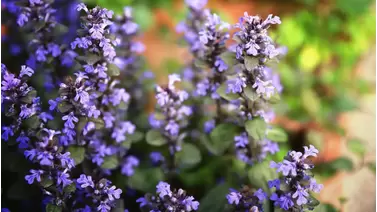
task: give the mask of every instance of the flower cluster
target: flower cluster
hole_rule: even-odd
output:
[[[239,191],[232,189],[231,190],[229,194],[228,193],[226,197],[230,205],[233,205],[234,209],[233,211],[238,212],[250,211],[253,212],[263,211],[263,203],[268,197],[266,193],[261,189],[259,189],[253,192],[252,191],[249,187],[245,186]]]
[[[111,184],[111,182],[105,179],[102,179],[98,181],[94,181],[91,176],[86,175],[81,173],[80,178],[76,179],[78,189],[85,190],[85,195],[91,199],[92,203],[88,203],[88,205],[85,205],[82,210],[87,211],[92,211],[109,212],[113,206],[115,208],[115,200],[119,199],[121,194],[122,194],[122,190],[118,188]]]
[[[269,188],[276,188],[276,191],[271,195],[270,199],[274,201],[274,205],[279,207],[285,210],[302,211],[305,209],[313,210],[318,203],[308,192],[311,191],[318,193],[322,190],[323,185],[317,183],[309,171],[315,167],[307,158],[312,156],[316,158],[318,151],[313,145],[308,146],[310,147],[304,146],[304,153],[294,151],[290,151],[286,156],[282,162],[276,163],[271,160],[270,168],[276,168],[277,172],[281,172],[284,176],[282,180],[276,179],[268,182]]]
[[[18,78],[16,75],[9,72],[4,64],[2,64],[1,67],[2,80],[1,85],[1,90],[2,110],[6,116],[11,118],[12,122],[9,126],[3,125],[2,128],[3,132],[2,137],[6,142],[9,137],[14,135],[15,132],[19,131],[22,123],[27,119],[39,113],[40,109],[40,99],[36,96],[36,92],[33,87],[32,87],[27,84],[27,80],[34,74],[34,70],[27,66],[22,66]],[[27,146],[27,142],[23,139],[19,139],[19,146],[22,148]]]
[[[205,64],[205,66],[211,69],[211,72],[208,72],[209,76],[204,77],[204,79],[197,84],[195,93],[196,95],[205,96],[208,94],[214,99],[219,99],[220,97],[216,92],[221,83],[225,80],[225,76],[221,74],[228,69],[228,65],[223,61],[223,59],[219,56],[227,50],[225,43],[229,37],[229,34],[226,30],[230,28],[230,25],[220,20],[219,16],[215,14],[208,14],[204,26],[199,33],[199,39],[202,46],[202,50],[200,56],[198,60]]]
[[[192,109],[188,106],[182,104],[189,96],[187,92],[182,90],[177,90],[174,84],[178,81],[181,81],[179,75],[173,74],[169,76],[169,82],[167,87],[156,86],[156,90],[157,92],[156,97],[159,113],[151,114],[149,121],[152,128],[157,129],[166,139],[169,146],[170,154],[174,155],[178,150],[179,152],[181,148],[181,144],[184,134],[181,133],[181,129],[187,125],[187,118],[191,115]]]
[[[265,138],[261,141],[258,141],[254,139],[245,132],[244,132],[239,135],[234,137],[236,152],[237,158],[242,161],[251,165],[255,162],[257,162],[261,161],[266,158],[267,154],[274,154],[279,151],[279,147],[277,143],[271,141]]]
[[[246,12],[243,17],[240,18],[240,22],[234,26],[240,30],[233,37],[237,44],[235,48],[236,58],[239,62],[237,74],[228,80],[227,85],[227,93],[237,94],[241,96],[241,115],[249,119],[256,116],[260,116],[267,120],[268,118],[265,114],[270,112],[269,103],[273,103],[276,99],[277,90],[282,90],[278,80],[275,78],[273,84],[272,79],[276,77],[266,65],[269,60],[276,59],[280,52],[275,47],[271,39],[267,33],[267,29],[273,24],[281,24],[279,17],[275,16],[269,15],[266,20],[262,20],[259,16],[249,16]]]
[[[125,7],[123,10],[123,14],[115,17],[115,23],[111,27],[111,32],[115,34],[120,40],[120,43],[117,47],[117,55],[114,60],[114,64],[121,70],[120,76],[124,79],[121,82],[130,94],[132,99],[131,98],[132,109],[142,106],[146,102],[143,99],[144,92],[142,88],[142,83],[146,80],[154,77],[152,72],[146,72],[140,73],[142,66],[142,57],[139,55],[144,52],[145,48],[144,44],[139,41],[134,40],[139,34],[139,25],[134,22],[132,14],[132,7]]]
[[[16,142],[19,144],[19,149],[23,150],[26,158],[36,164],[38,164],[39,169],[31,169],[30,174],[25,176],[25,180],[30,184],[37,182],[43,190],[45,194],[55,197],[55,203],[61,205],[70,194],[62,190],[73,182],[70,178],[70,171],[75,165],[74,160],[70,157],[70,153],[65,151],[59,147],[58,136],[62,132],[43,127],[48,121],[54,118],[48,113],[41,112],[40,101],[32,87],[28,86],[26,80],[33,75],[34,71],[30,68],[26,66],[22,66],[19,77],[9,73],[6,69],[5,65],[2,65],[2,72],[3,76],[2,87],[2,104],[7,112],[7,115],[13,119],[13,123],[9,126],[3,126],[2,138],[6,141],[17,134]],[[29,129],[24,130],[25,126]]]
[[[182,189],[174,190],[172,191],[169,184],[165,182],[158,182],[160,183],[156,186],[157,190],[157,195],[146,194],[145,197],[140,197],[137,201],[140,205],[141,208],[147,208],[151,211],[155,212],[170,211],[176,211],[187,212],[194,211],[198,210],[199,206],[199,202],[195,200],[193,196],[187,196],[186,192]]]

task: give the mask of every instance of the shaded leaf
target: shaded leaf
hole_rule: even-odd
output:
[[[268,129],[267,132],[267,138],[272,141],[279,142],[286,142],[288,140],[288,136],[286,132],[283,129],[275,127],[271,129]]]
[[[261,140],[266,137],[265,136],[267,125],[265,121],[263,119],[259,118],[255,118],[251,120],[248,120],[245,124],[245,128],[248,134],[257,140]]]
[[[329,164],[333,169],[337,170],[352,171],[353,169],[353,162],[348,158],[342,157],[337,159],[336,159]]]
[[[167,141],[166,139],[159,131],[155,130],[151,130],[147,132],[146,139],[147,143],[153,146],[161,146],[167,143]]]
[[[107,72],[108,76],[112,77],[117,76],[121,75],[120,74],[120,69],[114,64],[110,63],[108,66],[108,70]]]
[[[114,169],[118,167],[119,163],[119,161],[116,155],[111,155],[113,156],[106,156],[104,159],[104,161],[102,165],[101,166],[102,168],[107,169]]]
[[[217,90],[217,93],[223,98],[229,101],[238,99],[240,97],[239,94],[235,94],[230,92],[228,93],[226,92],[227,88],[227,84],[226,83],[222,83],[224,84],[221,84]]]
[[[52,204],[48,204],[46,207],[46,212],[62,212],[62,208],[63,207],[59,206]]]
[[[360,156],[364,156],[366,152],[366,148],[362,142],[359,140],[354,138],[347,141],[347,143],[348,149],[354,153]]]
[[[33,99],[37,96],[37,92],[36,90],[32,90],[28,92],[27,95],[21,98],[20,97],[20,101],[27,104],[31,104],[33,101]]]
[[[368,164],[367,162],[367,166],[372,172],[376,173],[376,163],[374,162],[369,162]]]
[[[235,65],[237,60],[236,61],[236,56],[234,52],[227,51],[223,53],[220,56],[220,57],[227,65],[231,67],[231,66]]]
[[[26,125],[30,128],[33,129],[37,129],[40,125],[41,122],[39,117],[36,115],[34,115],[30,117],[25,120]]]
[[[72,193],[73,192],[76,190],[76,184],[75,183],[71,183],[71,184],[67,186],[64,188],[64,192],[68,193]]]
[[[128,135],[127,136],[127,140],[129,140],[133,142],[134,143],[141,141],[144,137],[144,134],[142,132],[136,131],[132,134]]]
[[[212,147],[218,155],[220,155],[224,153],[231,145],[234,141],[234,136],[236,136],[238,132],[238,127],[234,124],[226,123],[222,123],[224,124],[220,124],[213,129],[210,134],[211,143],[210,143]]]
[[[228,202],[227,201],[226,196],[229,192],[230,186],[226,184],[220,184],[210,190],[200,201],[198,212],[223,212],[227,211],[226,208]]]
[[[127,185],[134,189],[144,192],[155,192],[155,187],[158,182],[162,180],[163,180],[164,175],[161,169],[162,168],[150,168],[146,169],[137,168],[135,171],[134,175],[128,178]]]
[[[195,145],[188,143],[183,143],[182,148],[182,150],[177,153],[176,156],[177,161],[180,166],[187,167],[191,167],[201,162],[202,158],[200,151]]]
[[[72,146],[68,147],[67,151],[71,153],[70,154],[71,158],[75,161],[75,164],[76,166],[80,164],[84,160],[85,154],[85,148],[81,146]]]
[[[266,183],[270,180],[276,179],[278,176],[275,169],[270,168],[269,164],[266,160],[265,162],[255,164],[249,169],[248,173],[248,177],[251,184],[257,188],[261,188],[265,191],[269,191],[268,184]]]
[[[58,108],[59,112],[64,113],[65,113],[72,110],[73,108],[74,107],[70,104],[66,102],[61,102],[58,104]]]
[[[258,59],[259,58],[250,56],[246,56],[244,57],[245,63],[245,68],[249,71],[253,70],[258,64]]]
[[[243,89],[243,92],[245,95],[249,100],[254,102],[255,101],[258,99],[259,99],[259,95],[256,93],[255,88],[254,90],[251,86],[247,86],[247,87]]]
[[[45,188],[47,188],[51,186],[52,184],[53,186],[53,181],[52,180],[48,178],[45,178],[41,180],[40,185]]]

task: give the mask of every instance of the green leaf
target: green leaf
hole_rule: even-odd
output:
[[[136,168],[133,176],[129,177],[127,181],[127,185],[134,189],[136,189],[143,192],[155,192],[155,187],[158,182],[162,180],[163,180],[164,175],[161,169],[162,168],[150,168],[146,169]]]
[[[238,132],[238,128],[236,125],[229,123],[223,123],[218,125],[212,130],[210,134],[210,138],[211,142],[210,141],[211,147],[215,150],[214,154],[218,155],[222,155],[232,144],[234,141],[234,137]]]
[[[97,130],[103,129],[105,125],[103,119],[99,118],[89,118],[88,122],[89,121],[90,121],[96,124],[95,125],[95,126]]]
[[[11,199],[16,200],[28,199],[32,197],[36,194],[36,190],[32,186],[28,185],[24,179],[23,179],[19,181],[18,181],[11,185],[7,191],[7,192],[6,196]],[[28,192],[25,192],[26,191]]]
[[[288,136],[286,132],[283,129],[275,127],[271,129],[268,129],[267,132],[267,138],[270,140],[277,142],[286,142],[288,140]]]
[[[27,104],[31,104],[33,100],[37,95],[37,91],[36,90],[32,90],[28,92],[27,95],[21,98],[20,101]]]
[[[229,190],[230,186],[226,184],[220,184],[210,190],[200,201],[198,212],[225,212],[226,210],[227,203],[226,196],[229,192]]]
[[[244,57],[245,63],[245,67],[248,71],[252,71],[258,64],[258,58],[250,56],[246,56]]]
[[[329,204],[325,203],[323,204],[319,204],[318,207],[317,207],[312,211],[315,212],[338,212],[338,210],[333,206]]]
[[[280,102],[281,100],[280,95],[275,88],[275,92],[268,100],[268,102],[272,104],[276,104]]]
[[[188,143],[183,143],[182,148],[183,149],[176,154],[178,164],[183,167],[191,167],[201,162],[202,158],[200,151],[195,145]]]
[[[129,140],[133,142],[134,143],[141,141],[144,137],[144,134],[142,132],[136,131],[132,134],[128,135],[127,136],[127,140]]]
[[[259,95],[256,93],[255,88],[254,90],[251,86],[247,86],[247,87],[243,89],[243,92],[248,99],[253,102],[259,99]]]
[[[45,188],[47,188],[51,186],[52,184],[53,186],[53,181],[52,180],[48,178],[44,178],[40,183],[41,186]]]
[[[249,169],[248,173],[248,177],[251,184],[257,188],[261,188],[265,191],[269,191],[269,190],[267,182],[270,180],[276,179],[278,176],[275,169],[270,168],[269,164],[266,160],[265,162],[255,164]]]
[[[261,141],[259,140],[264,140],[262,139],[266,137],[265,136],[267,125],[265,121],[263,119],[259,118],[255,118],[252,120],[248,120],[245,124],[245,126],[247,133],[255,139]]]
[[[80,164],[84,160],[85,154],[85,148],[81,146],[72,146],[68,147],[67,151],[71,153],[70,154],[71,158],[75,161],[75,164],[76,166]]]
[[[235,53],[228,51],[225,52],[220,55],[220,57],[227,65],[231,67],[231,66],[235,65],[237,60],[236,61],[236,57]]]
[[[347,141],[347,143],[348,149],[354,153],[362,157],[363,156],[365,155],[366,151],[366,149],[364,145],[360,140],[354,138]]]
[[[75,191],[76,191],[76,184],[75,183],[71,183],[71,184],[67,186],[62,190],[66,193],[71,193]]]
[[[67,111],[71,111],[72,108],[73,110],[73,106],[70,104],[66,102],[62,102],[58,104],[58,108],[59,112],[64,113],[69,112]]]
[[[197,58],[194,62],[195,66],[199,68],[204,69],[208,68],[208,66],[205,61],[198,59]]]
[[[108,72],[107,70],[108,76],[112,77],[121,75],[120,74],[120,69],[116,65],[111,63],[111,64],[108,65]]]
[[[62,207],[60,206],[55,205],[51,204],[48,204],[46,207],[46,212],[62,212]]]
[[[221,84],[219,88],[217,89],[217,93],[223,98],[229,101],[238,99],[240,97],[239,94],[235,94],[230,92],[228,93],[226,92],[227,88],[227,84],[226,83],[222,83],[224,84]]]
[[[107,169],[114,169],[118,167],[119,163],[119,161],[116,155],[111,155],[113,156],[106,156],[104,159],[104,161],[102,165],[101,166],[102,168]]]
[[[161,146],[167,143],[167,141],[166,139],[159,131],[155,130],[151,130],[147,132],[146,139],[147,143],[153,146]]]
[[[342,157],[337,159],[336,159],[329,164],[333,169],[337,170],[352,171],[353,169],[353,162],[348,158]]]
[[[367,162],[367,166],[372,172],[376,173],[376,163],[374,162],[369,162],[368,164]]]
[[[26,125],[30,128],[33,129],[37,129],[40,125],[41,122],[38,116],[36,115],[34,115],[30,117],[25,120]]]

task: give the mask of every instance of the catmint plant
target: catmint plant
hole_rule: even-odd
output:
[[[174,190],[176,189],[171,190],[170,186],[167,182],[160,181],[156,187],[156,191],[157,195],[147,194],[143,197],[139,198],[137,201],[140,205],[141,208],[149,208],[147,209],[154,212],[163,211],[180,211],[184,212],[197,211],[199,207],[199,202],[195,200],[193,196],[188,196],[183,189]]]
[[[314,167],[308,157],[316,157],[319,152],[313,145],[308,146],[304,146],[304,153],[293,151],[288,152],[283,161],[278,163],[271,161],[270,168],[275,168],[278,173],[282,173],[284,179],[276,179],[268,182],[269,187],[277,189],[269,198],[274,201],[274,205],[281,208],[286,211],[303,211],[307,209],[312,210],[320,203],[310,194],[311,190],[313,192],[319,193],[323,187],[323,185],[316,182],[311,171]]]

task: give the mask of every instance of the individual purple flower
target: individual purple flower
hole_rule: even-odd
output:
[[[41,176],[44,172],[41,170],[37,170],[31,169],[30,172],[31,174],[30,175],[26,175],[25,178],[25,179],[28,183],[29,184],[33,184],[35,179],[36,180],[38,181],[36,182],[41,182]]]
[[[157,164],[161,162],[164,162],[165,160],[164,156],[159,152],[151,152],[149,156],[153,164]]]
[[[62,185],[63,188],[72,183],[72,182],[73,181],[68,178],[70,177],[68,173],[63,172],[59,172],[61,173],[58,173],[57,180],[57,185]]]
[[[164,198],[164,196],[169,196],[169,198],[172,194],[172,191],[170,189],[170,185],[168,183],[161,181],[161,183],[160,181],[156,187],[157,188],[157,192],[160,198]]]
[[[107,194],[110,201],[112,201],[116,199],[119,199],[122,192],[122,190],[118,188],[117,190],[115,186],[112,186],[106,190],[105,191]]]
[[[132,176],[134,173],[134,168],[138,166],[139,166],[139,159],[134,156],[128,156],[125,160],[123,164],[121,169],[121,173],[127,176]]]
[[[55,158],[50,154],[52,153],[46,151],[38,153],[37,158],[38,159],[40,164],[43,165],[47,166],[51,166],[53,165],[53,161],[51,161]]]
[[[62,120],[65,121],[66,121],[64,125],[67,127],[72,128],[72,130],[75,126],[74,122],[78,123],[76,122],[78,122],[78,118],[74,116],[73,112],[70,112],[69,114],[62,117]]]
[[[18,76],[23,77],[21,76],[28,75],[26,76],[30,77],[34,74],[34,70],[27,66],[23,65],[21,67],[20,75]]]
[[[227,83],[227,88],[226,92],[229,93],[241,93],[246,86],[245,80],[239,77],[236,77],[236,78],[228,80]]]
[[[204,132],[206,133],[210,133],[215,127],[215,120],[209,120],[205,122],[204,127]]]
[[[3,133],[2,134],[2,139],[5,139],[3,140],[8,141],[9,137],[14,135],[14,131],[13,131],[12,127],[4,126],[2,126]]]
[[[233,191],[228,194],[226,196],[227,199],[229,204],[233,204],[238,205],[242,196],[240,196],[242,195],[238,192]]]
[[[94,188],[94,183],[91,176],[87,176],[83,174],[81,174],[79,179],[77,179],[77,183],[79,184],[81,188],[91,187]]]

